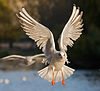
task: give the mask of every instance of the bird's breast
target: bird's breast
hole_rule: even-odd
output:
[[[52,66],[54,66],[56,71],[61,70],[62,66],[66,63],[65,62],[64,60],[52,60],[50,64]]]

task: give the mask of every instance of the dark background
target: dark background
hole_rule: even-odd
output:
[[[27,55],[33,55],[39,53],[41,53],[41,50],[38,49],[35,44],[34,41],[28,38],[20,27],[20,25],[16,16],[17,11],[23,7],[27,10],[32,17],[41,23],[49,28],[53,33],[55,38],[56,44],[58,46],[57,41],[61,32],[63,28],[67,22],[71,14],[73,6],[73,4],[80,7],[80,10],[82,10],[84,14],[83,15],[83,22],[84,24],[83,29],[84,27],[83,33],[79,39],[77,40],[72,48],[68,47],[68,58],[71,63],[70,66],[72,66],[74,68],[82,68],[91,69],[100,68],[100,22],[99,24],[100,18],[100,0],[0,0],[0,57],[2,57],[7,56],[12,54]],[[58,47],[57,47],[58,51],[59,50]]]

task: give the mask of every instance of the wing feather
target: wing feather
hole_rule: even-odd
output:
[[[45,64],[47,63],[45,63],[47,59],[46,60],[45,54],[39,54],[37,55],[31,56],[27,56],[15,55],[11,55],[1,58],[0,57],[0,62],[19,62],[19,65],[21,63],[25,64],[22,66],[29,66],[35,63],[36,62],[44,63],[43,62],[43,60]]]
[[[53,35],[50,30],[46,27],[39,23],[30,16],[24,8],[21,9],[23,10],[18,13],[20,14],[17,14],[18,19],[19,18],[21,25],[21,26],[26,33],[26,35],[30,36],[28,37],[34,40],[37,44],[37,45],[41,50],[42,48],[42,51],[46,54],[44,55],[48,56],[54,52],[55,50],[55,45]]]
[[[80,13],[79,6],[77,9],[75,5],[74,4],[72,14],[69,20],[65,26],[61,34],[59,41],[59,48],[62,50],[63,49],[67,51],[67,46],[68,46],[72,47],[74,43],[73,41],[75,41],[79,38],[82,33],[83,28],[82,30],[83,25],[82,22],[83,21],[82,18],[83,12],[81,11]]]

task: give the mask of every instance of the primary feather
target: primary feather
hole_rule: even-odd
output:
[[[37,46],[39,46],[40,50],[41,48],[42,50],[45,54],[47,56],[48,56],[54,52],[55,50],[55,45],[53,35],[51,31],[46,27],[39,23],[35,20],[28,14],[24,8],[22,8],[22,13],[20,10],[19,15],[17,13],[17,17],[19,18],[21,25],[21,26],[26,33],[26,35],[27,35],[36,42]]]
[[[76,6],[73,6],[73,9],[72,14],[69,20],[65,26],[61,34],[59,41],[59,46],[61,50],[63,50],[61,49],[67,50],[67,46],[68,46],[72,47],[74,43],[73,41],[75,41],[79,38],[82,33],[82,29],[83,31],[82,26],[83,26],[82,21],[82,17],[83,13],[82,10],[79,14],[79,8],[76,8]]]
[[[13,61],[11,60],[15,61],[19,61],[21,63],[22,61],[25,65],[29,66],[35,63],[36,62],[41,61],[42,62],[43,60],[46,65],[46,60],[45,62],[46,58],[44,54],[39,54],[37,55],[31,56],[27,56],[15,55],[11,55],[1,58],[0,59],[1,62],[6,61]]]

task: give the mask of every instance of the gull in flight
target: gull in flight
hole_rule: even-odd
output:
[[[54,85],[56,81],[57,82],[61,81],[62,85],[65,85],[65,81],[64,80],[69,77],[69,76],[73,74],[74,71],[75,70],[65,65],[65,62],[69,63],[68,61],[66,51],[67,53],[67,46],[73,47],[74,41],[75,41],[79,38],[82,33],[82,25],[83,27],[82,21],[82,17],[83,13],[81,10],[81,13],[79,7],[77,8],[74,4],[73,9],[71,16],[68,21],[63,30],[58,41],[60,51],[57,51],[55,47],[55,45],[54,38],[52,33],[49,29],[38,22],[31,17],[23,7],[21,10],[17,15],[17,16],[19,19],[21,26],[26,33],[29,37],[30,38],[34,40],[39,48],[42,49],[43,52],[47,60],[43,63],[48,62],[49,65],[46,67],[38,71],[40,77],[51,82],[51,85]]]
[[[12,55],[1,58],[0,57],[0,62],[2,62],[6,61],[4,62],[9,61],[13,61],[11,60],[15,61],[19,61],[19,63],[23,63],[21,65],[29,66],[35,63],[37,60],[42,62],[43,64],[45,60],[45,64],[47,64],[46,61],[45,55],[43,54],[37,54],[39,55],[30,56],[26,56],[16,55]]]

